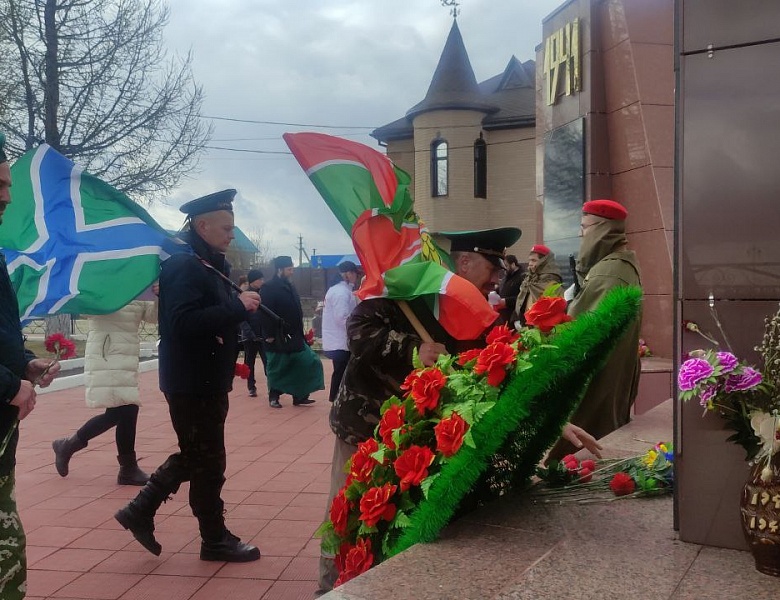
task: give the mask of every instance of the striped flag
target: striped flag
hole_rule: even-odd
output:
[[[158,277],[161,261],[177,247],[172,239],[150,216],[146,211],[123,194],[102,181],[88,174],[48,145],[44,144],[22,156],[12,167],[12,202],[6,210],[0,230],[0,243],[17,296],[22,321],[62,313],[106,314],[116,311],[138,296]]]
[[[456,275],[448,268],[449,258],[435,243],[425,227],[414,212],[409,186],[412,180],[408,174],[394,165],[386,156],[363,144],[319,133],[288,133],[283,136],[294,155],[344,229],[349,233],[366,276],[357,294],[361,299],[382,297],[399,300],[410,300],[421,296],[427,299],[436,317],[448,333],[456,339],[474,339],[496,320],[496,315],[480,291],[468,281]]]

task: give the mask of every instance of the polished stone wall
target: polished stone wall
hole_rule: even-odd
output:
[[[638,253],[645,295],[642,335],[656,356],[671,358],[673,345],[673,288],[672,265],[674,219],[674,117],[673,0],[572,0],[563,4],[543,22],[543,41],[576,18],[579,22],[581,91],[558,97],[553,105],[547,104],[545,97],[545,69],[537,68],[537,156],[544,160],[548,138],[581,120],[584,126],[584,184],[578,193],[572,189],[571,199],[580,204],[589,199],[611,198],[624,204],[629,212],[627,229],[630,247]],[[550,247],[565,259],[573,239],[578,237],[578,221],[559,226],[559,218],[555,210],[544,213],[544,233],[569,228],[568,234],[549,241]],[[547,203],[549,190],[559,187],[555,172],[545,166],[537,184],[537,195],[541,203]],[[537,65],[544,65],[545,42],[537,50]]]

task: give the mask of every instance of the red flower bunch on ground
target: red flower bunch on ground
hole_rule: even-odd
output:
[[[616,496],[622,496],[634,493],[636,485],[632,477],[626,473],[622,472],[619,472],[615,474],[610,482],[609,486]]]
[[[240,377],[242,379],[248,379],[250,372],[250,368],[248,365],[241,363],[235,363],[234,376]]]
[[[56,360],[66,360],[76,356],[76,344],[61,333],[55,333],[44,339],[44,344],[47,351],[55,355]]]
[[[571,321],[572,317],[566,314],[567,303],[565,299],[561,297],[551,296],[543,296],[525,313],[525,317],[527,325],[537,327],[542,333],[548,333],[554,327],[559,324]]]

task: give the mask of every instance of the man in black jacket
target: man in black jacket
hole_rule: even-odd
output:
[[[60,369],[59,363],[37,358],[25,348],[16,296],[9,277],[4,255],[0,251],[0,516],[0,597],[11,600],[24,598],[26,589],[26,540],[16,506],[15,495],[15,478],[16,450],[19,438],[18,423],[32,411],[36,403],[35,385],[48,386]],[[4,213],[10,202],[11,173],[4,150],[5,136],[0,133],[0,224]]]
[[[303,316],[300,298],[290,279],[294,270],[292,259],[288,256],[277,256],[274,260],[275,275],[261,290],[263,305],[281,318],[282,328],[264,313],[260,315],[262,320],[267,361],[267,372],[270,406],[274,408],[282,408],[279,399],[283,392],[293,395],[293,406],[306,405],[315,402],[308,397],[312,391],[324,389],[323,367],[319,358],[306,343],[303,328]]]
[[[257,311],[250,315],[247,321],[241,322],[241,336],[244,352],[244,364],[249,367],[249,373],[247,381],[249,397],[257,397],[255,371],[256,356],[260,356],[263,366],[264,372],[266,372],[266,356],[263,344],[263,336],[261,318],[261,313]],[[264,275],[260,269],[251,269],[247,276],[247,290],[259,292],[264,283]]]
[[[176,254],[163,263],[160,279],[159,310],[160,349],[159,356],[160,387],[165,396],[180,449],[160,466],[137,497],[114,516],[150,552],[160,555],[161,547],[154,537],[154,516],[161,503],[185,481],[190,481],[189,504],[198,521],[202,539],[200,555],[201,560],[244,562],[260,559],[259,549],[242,542],[225,527],[221,491],[225,480],[226,458],[224,440],[224,426],[228,410],[228,397],[234,376],[238,325],[259,307],[260,299],[256,292],[248,290],[236,295],[227,277],[230,268],[224,256],[233,237],[234,221],[232,205],[236,190],[225,190],[186,203],[180,210],[188,215],[183,236],[194,252]]]

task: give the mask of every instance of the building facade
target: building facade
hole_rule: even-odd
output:
[[[522,240],[512,251],[524,257],[535,240],[536,224],[540,217],[539,205],[536,199],[535,94],[535,63],[511,58],[503,72],[478,84],[457,23],[454,21],[425,98],[407,111],[405,116],[373,131],[371,135],[387,148],[387,156],[412,176],[415,210],[432,233],[517,225],[524,233]]]

